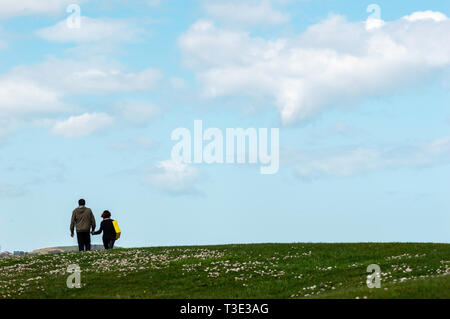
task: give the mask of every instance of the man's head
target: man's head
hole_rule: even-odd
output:
[[[79,206],[85,206],[86,203],[84,199],[80,199],[78,202]]]

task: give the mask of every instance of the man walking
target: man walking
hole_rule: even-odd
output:
[[[94,216],[90,208],[85,207],[85,200],[83,199],[78,200],[79,207],[73,211],[70,225],[71,237],[74,237],[74,228],[76,227],[77,234],[77,238],[79,249],[79,251],[91,251],[91,243],[90,232],[95,230],[96,224]]]

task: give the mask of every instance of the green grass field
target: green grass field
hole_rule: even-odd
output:
[[[423,298],[450,298],[450,244],[387,243],[383,244],[368,243],[352,244],[299,244],[265,244],[186,247],[162,247],[131,249],[115,249],[111,251],[96,251],[85,253],[69,253],[49,255],[1,258],[0,263],[0,298],[245,298]],[[367,268],[371,264],[378,264],[381,268],[381,288],[369,289],[366,284]],[[81,289],[69,289],[66,285],[69,264],[78,264],[81,268]]]

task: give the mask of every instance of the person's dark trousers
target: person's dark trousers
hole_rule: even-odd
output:
[[[114,247],[115,239],[107,238],[103,238],[103,242],[105,250],[106,249],[112,249]]]
[[[77,238],[79,249],[79,251],[90,251],[91,249],[91,242],[90,233],[88,232],[77,232]]]

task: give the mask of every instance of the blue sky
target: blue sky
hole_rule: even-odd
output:
[[[264,242],[328,242],[399,241],[449,242],[450,222],[450,107],[450,3],[439,1],[377,1],[381,19],[365,10],[372,2],[304,0],[179,1],[158,0],[123,1],[71,0],[13,0],[0,3],[0,202],[0,243],[2,250],[29,250],[45,247],[76,244],[69,234],[70,217],[78,199],[84,197],[98,219],[105,208],[118,220],[124,235],[117,244],[124,247]],[[193,130],[194,120],[202,120],[204,128],[280,128],[280,170],[274,175],[260,175],[258,165],[170,165],[171,132],[180,126]],[[80,28],[68,29],[66,7],[77,2],[81,9]]]

